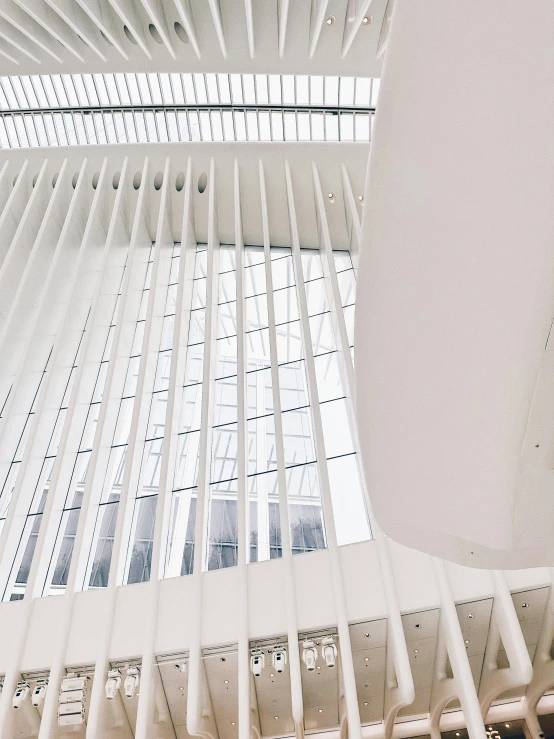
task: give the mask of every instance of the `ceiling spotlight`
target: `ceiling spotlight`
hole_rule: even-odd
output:
[[[369,659],[367,656],[365,659],[365,662],[368,662],[369,660]]]
[[[251,670],[255,677],[261,676],[263,669],[265,665],[265,657],[263,651],[259,649],[252,649],[251,652]]]
[[[44,678],[38,680],[34,689],[31,697],[31,701],[33,706],[38,707],[43,703],[46,693],[48,684],[48,679]]]
[[[367,702],[366,700],[364,703],[364,706],[368,706],[369,704],[368,700]]]
[[[119,669],[113,669],[108,672],[108,678],[105,687],[105,692],[107,700],[113,700],[119,689],[121,685],[122,679],[121,673]]]
[[[474,619],[475,617],[473,613],[469,613],[467,616],[468,619]]]
[[[415,627],[416,629],[420,629],[421,628],[421,624],[417,623],[416,622]]]
[[[127,669],[127,675],[125,679],[124,686],[124,691],[127,698],[133,698],[139,685],[140,681],[140,671],[138,666],[132,666]]]
[[[319,708],[321,709],[318,709],[318,712],[321,713],[323,712],[323,709]]]
[[[365,638],[370,638],[370,634],[369,633],[365,633]],[[362,195],[361,197],[363,197]]]
[[[18,709],[28,696],[30,691],[30,684],[26,681],[19,681],[17,684],[16,689],[13,696],[12,703],[13,708]]]
[[[271,673],[270,675],[271,677],[275,677],[275,673]]]
[[[522,608],[527,608],[529,607],[529,603],[525,602],[523,603],[522,604]]]
[[[322,639],[322,655],[325,660],[327,667],[334,668],[336,663],[337,649],[335,641],[333,636],[327,636]]]
[[[466,645],[469,644],[470,640],[468,639],[466,639],[464,640]]]
[[[371,24],[372,20],[372,16],[364,16],[362,20],[362,23],[366,25]]]
[[[280,643],[273,648],[272,660],[272,664],[275,669],[278,673],[283,673],[287,662],[287,654],[285,646]]]
[[[419,653],[419,649],[414,649],[414,652],[415,654]]]
[[[233,721],[232,720],[231,725],[235,726],[236,724],[237,723]]]
[[[456,737],[460,737],[460,732],[456,732]]]
[[[508,728],[510,728],[510,723],[505,723],[505,727]]]
[[[224,683],[227,684],[229,683],[229,680],[224,680]]]
[[[274,716],[274,719],[278,720],[279,718],[279,716]]]
[[[303,649],[302,658],[305,664],[308,671],[312,671],[315,670],[318,653],[313,640],[311,639],[306,639],[303,643]]]
[[[334,201],[334,197],[335,197],[333,193],[331,192],[328,193],[328,198],[330,201]]]
[[[363,195],[359,195],[358,197],[358,201],[361,202],[365,201],[364,200],[364,196]]]
[[[326,20],[326,24],[329,26],[334,25],[336,20],[335,17],[335,16],[330,15]]]

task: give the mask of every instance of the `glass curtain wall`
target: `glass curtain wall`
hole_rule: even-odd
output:
[[[295,274],[291,248],[244,247],[243,288],[244,337],[237,337],[237,276],[234,246],[219,246],[217,294],[209,387],[203,386],[207,282],[207,245],[196,246],[191,304],[183,307],[188,317],[188,338],[182,347],[173,346],[181,244],[173,247],[162,283],[150,284],[158,246],[153,243],[142,283],[142,298],[134,316],[134,337],[128,358],[113,434],[94,501],[84,513],[92,526],[84,588],[102,588],[108,585],[118,516],[128,513],[130,522],[120,556],[125,558],[124,581],[132,584],[150,579],[163,449],[170,426],[167,411],[172,353],[179,349],[184,359],[184,380],[176,390],[175,415],[178,427],[172,478],[168,480],[169,515],[162,545],[164,577],[191,574],[194,560],[202,397],[210,391],[212,406],[208,431],[205,546],[204,569],[214,570],[238,564],[238,382],[246,384],[248,531],[250,564],[282,556],[281,520],[279,507],[277,447],[282,444],[292,553],[299,554],[326,548],[327,542],[318,470],[327,464],[336,530],[339,546],[371,537],[350,422],[349,408],[333,323],[333,311],[342,311],[352,352],[355,277],[349,253],[333,252],[332,265],[340,287],[341,305],[334,305],[319,250],[301,249],[301,275]],[[110,362],[117,354],[112,347],[121,308],[122,278],[102,358],[87,396],[88,412],[72,461],[54,541],[45,543],[45,553],[50,559],[43,595],[64,592],[72,559],[91,454],[101,430],[98,420]],[[4,599],[22,598],[32,561],[77,361],[76,357],[22,534]],[[125,508],[120,507],[134,407],[143,403],[147,421],[139,443],[139,472],[134,489],[127,491]],[[312,422],[312,403],[305,364],[310,353],[313,358],[326,459],[317,459]],[[166,302],[154,341],[143,338],[151,289]],[[25,445],[24,432],[3,487],[0,511],[6,510]],[[306,293],[311,346],[304,346],[296,280],[302,279]],[[150,383],[137,394],[137,380],[144,352],[157,352]],[[245,379],[237,376],[237,341],[245,342]],[[274,408],[277,392],[280,404],[282,437],[277,439]],[[278,389],[272,386],[272,342],[277,367]],[[273,302],[275,324],[270,324],[269,300]],[[270,272],[273,290],[269,295],[265,278]]]

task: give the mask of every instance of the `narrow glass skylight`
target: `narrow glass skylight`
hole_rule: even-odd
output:
[[[0,77],[0,144],[2,148],[103,143],[132,143],[152,141],[311,141],[369,141],[380,80],[368,78],[278,75],[122,73]]]

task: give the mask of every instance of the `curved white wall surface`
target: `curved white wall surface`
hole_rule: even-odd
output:
[[[547,0],[531,3],[472,0],[461,5],[453,0],[428,0],[416,3],[403,0],[394,9],[370,159],[359,273],[356,350],[358,420],[364,465],[376,517],[383,529],[401,543],[471,566],[511,569],[554,562],[554,346],[547,343],[554,314],[554,6]]]

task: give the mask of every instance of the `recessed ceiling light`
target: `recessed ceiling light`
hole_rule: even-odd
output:
[[[274,716],[274,719],[277,719],[275,720],[279,719],[279,716]]]
[[[229,680],[224,680],[224,683],[227,684],[229,683]]]
[[[529,603],[525,602],[523,603],[522,604],[522,608],[527,608],[529,607]]]
[[[236,725],[236,722],[233,721],[232,720],[231,725],[235,726],[233,725]]]
[[[370,24],[372,21],[372,16],[364,16],[363,20],[362,18],[362,23],[366,25]]]
[[[335,16],[329,16],[326,20],[326,24],[329,25],[329,26],[334,24],[336,19],[335,20]]]
[[[321,713],[323,712],[323,709],[319,708],[321,709],[318,709],[318,712]]]
[[[358,196],[358,201],[361,202],[363,202],[364,198],[363,194]]]
[[[273,677],[276,675],[273,673],[271,673],[270,676]]]
[[[469,644],[470,640],[469,639],[465,639],[465,644]]]
[[[474,619],[475,617],[473,613],[469,613],[467,616],[468,619]]]
[[[414,652],[415,654],[419,653],[419,649],[414,649]]]
[[[505,727],[508,728],[510,728],[510,723],[505,723]]]
[[[365,633],[365,637],[368,638],[370,638],[370,634],[369,633]]]
[[[369,660],[369,658],[366,657],[365,660],[367,663]]]
[[[368,701],[365,701],[364,704],[365,706],[369,705]]]
[[[460,737],[460,732],[456,732],[456,737]]]

